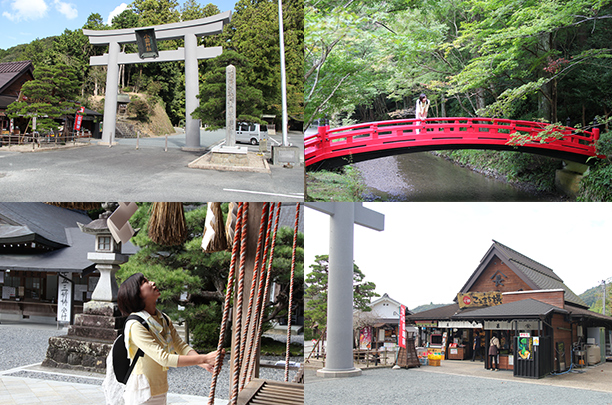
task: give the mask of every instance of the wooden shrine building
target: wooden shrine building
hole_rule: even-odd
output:
[[[6,110],[7,106],[17,100],[21,92],[21,89],[24,83],[34,79],[33,72],[34,68],[30,60],[13,62],[0,63],[0,135],[13,132],[18,124],[13,123],[14,128],[11,128],[11,123],[6,114]]]

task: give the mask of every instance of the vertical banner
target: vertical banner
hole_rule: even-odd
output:
[[[57,321],[63,323],[70,323],[71,319],[72,286],[71,280],[71,273],[58,273],[59,277],[58,284],[58,290]]]
[[[399,341],[398,343],[401,348],[406,348],[406,337],[405,318],[405,314],[406,308],[403,304],[400,307],[400,313],[399,334]]]
[[[84,107],[81,107],[79,111],[79,112],[76,113],[75,119],[74,130],[77,131],[81,130],[82,121],[83,117],[80,113],[83,113],[84,111]]]

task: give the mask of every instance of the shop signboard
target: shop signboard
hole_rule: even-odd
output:
[[[464,294],[462,293],[457,293],[457,301],[459,305],[459,308],[463,308],[486,307],[500,305],[502,304],[502,292],[469,292]]]
[[[533,344],[533,339],[529,337],[519,337],[518,342],[518,354],[521,359],[526,360],[532,360],[533,358],[532,354],[533,350],[532,348]]]
[[[436,327],[438,326],[438,322],[436,321],[414,321],[417,327]]]
[[[400,347],[405,349],[406,347],[406,336],[405,319],[405,315],[406,307],[403,305],[400,306],[400,310],[399,341],[399,345]]]
[[[474,321],[468,322],[470,321],[438,321],[438,327],[441,328],[453,328],[476,329],[481,328],[483,327],[482,323]]]
[[[514,320],[510,321],[484,321],[484,329],[487,330],[515,330],[515,329],[527,331],[537,330],[539,329],[539,325],[537,320]]]

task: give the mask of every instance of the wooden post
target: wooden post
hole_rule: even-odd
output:
[[[248,307],[250,290],[253,273],[253,268],[255,263],[257,243],[263,203],[249,203],[248,209],[247,230],[247,239],[244,282],[245,287],[243,291],[242,314],[242,328],[249,327],[246,323],[246,319],[248,314]],[[230,370],[230,376],[234,376],[234,366],[233,362],[240,349],[237,345],[237,336],[236,332],[232,327],[232,334]],[[258,349],[255,360],[254,373],[254,378],[259,377],[259,347]],[[236,325],[236,309],[234,308],[232,312],[232,325]],[[239,259],[236,264],[236,274],[239,274]],[[234,298],[234,303],[237,303],[237,289],[235,289]],[[234,381],[230,381],[230,398]],[[244,358],[241,363],[244,364]]]

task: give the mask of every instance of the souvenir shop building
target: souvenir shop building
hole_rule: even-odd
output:
[[[409,315],[413,313],[399,302],[395,300],[385,293],[382,297],[368,304],[371,310],[367,312],[358,311],[354,311],[354,324],[356,327],[354,333],[354,348],[365,350],[370,349],[374,350],[393,349],[398,345],[398,333],[400,321],[400,313],[402,306],[405,310],[405,315]],[[407,337],[412,337],[416,332],[416,328],[412,327],[406,327]]]
[[[89,300],[99,278],[99,272],[95,270],[95,264],[87,259],[87,254],[95,249],[95,236],[81,232],[76,222],[87,224],[92,221],[84,212],[61,208],[43,203],[30,202],[24,203],[14,203],[0,202],[0,289],[2,293],[0,304],[0,323],[4,320],[54,323],[58,321],[69,323],[75,314],[82,312],[83,303]],[[123,254],[134,254],[136,249],[129,241],[123,248]],[[70,309],[67,319],[58,319],[67,305]]]
[[[499,369],[513,370],[515,376],[539,378],[553,372],[566,371],[572,363],[576,366],[594,365],[606,361],[606,355],[610,353],[610,332],[612,328],[612,318],[588,310],[588,306],[562,282],[553,270],[521,254],[498,242],[494,242],[464,286],[460,290],[453,304],[407,316],[405,321],[418,327],[421,345],[438,350],[449,360],[460,360],[476,358],[482,360],[485,368],[492,368],[487,354],[490,340],[494,334],[500,339]],[[475,341],[480,342],[474,354],[473,348]]]

